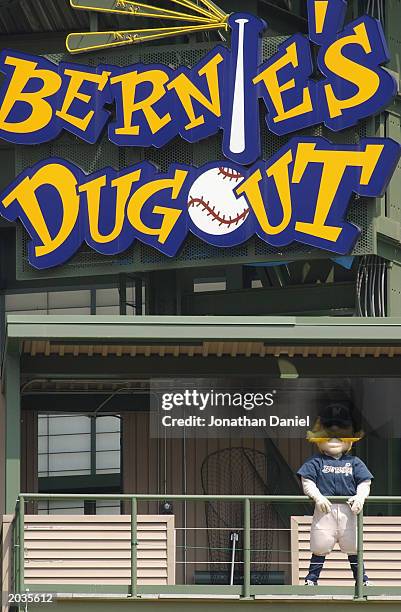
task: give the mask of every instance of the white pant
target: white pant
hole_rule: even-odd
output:
[[[357,553],[357,517],[352,512],[351,508],[346,504],[333,504],[330,512],[326,514],[315,508],[314,514],[311,527],[310,542],[310,547],[313,554],[323,556],[329,554],[333,549],[336,543],[338,543],[342,552],[348,555]]]

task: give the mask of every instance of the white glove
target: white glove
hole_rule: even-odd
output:
[[[321,512],[326,513],[326,514],[330,512],[332,507],[332,503],[325,497],[323,496],[319,496],[315,501],[317,507]]]
[[[365,498],[361,496],[355,495],[347,500],[347,503],[350,507],[353,513],[356,515],[360,514],[363,508],[365,502]]]
[[[314,501],[317,507],[320,511],[324,513],[328,513],[331,511],[332,505],[330,501],[326,497],[322,495],[320,491],[314,482],[306,478],[302,477],[301,481],[304,493]]]
[[[370,493],[371,480],[365,481],[359,484],[357,488],[357,494],[348,499],[347,502],[351,509],[354,514],[357,515],[362,511],[366,499]]]

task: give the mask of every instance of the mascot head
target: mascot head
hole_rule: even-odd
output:
[[[320,452],[330,456],[337,457],[347,453],[351,450],[353,443],[357,442],[363,437],[363,433],[356,425],[354,417],[354,406],[351,400],[329,402],[322,407],[311,431],[308,431],[307,438],[310,442],[316,444]]]

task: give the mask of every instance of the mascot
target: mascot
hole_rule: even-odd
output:
[[[303,464],[297,473],[301,480],[304,493],[316,503],[311,529],[310,544],[312,555],[308,574],[305,579],[305,585],[316,586],[326,558],[337,542],[342,552],[348,556],[353,575],[356,581],[358,568],[357,557],[357,516],[362,510],[366,499],[369,495],[371,482],[373,476],[364,463],[350,453],[353,443],[359,441],[363,435],[355,426],[352,401],[330,402],[320,413],[311,432],[308,432],[308,440],[317,446],[318,452]],[[326,498],[330,496],[349,496],[347,503],[333,504]],[[369,586],[368,577],[364,571],[364,585]]]

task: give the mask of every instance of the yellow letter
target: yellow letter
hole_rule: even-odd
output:
[[[185,180],[189,172],[181,170],[176,170],[173,179],[158,179],[150,182],[142,186],[134,193],[129,202],[127,212],[128,219],[133,227],[142,233],[149,236],[158,236],[158,242],[164,244],[168,238],[183,210],[157,205],[153,207],[152,213],[163,215],[160,228],[151,228],[145,225],[141,218],[142,209],[149,199],[157,193],[165,189],[172,189],[172,199],[174,200],[178,198]]]
[[[328,69],[338,76],[353,84],[358,88],[358,92],[353,96],[345,100],[336,98],[332,86],[328,84],[324,86],[330,117],[333,118],[341,116],[344,109],[353,108],[364,103],[373,97],[376,93],[380,85],[380,77],[372,70],[349,59],[342,54],[343,48],[351,44],[360,45],[367,55],[372,52],[369,37],[364,22],[354,27],[354,34],[340,39],[332,43],[325,53],[324,61]]]
[[[103,244],[114,241],[122,232],[125,216],[125,208],[133,183],[140,179],[141,171],[138,170],[117,178],[111,182],[111,186],[117,188],[116,201],[115,224],[113,229],[107,236],[100,234],[99,229],[99,218],[101,191],[106,185],[106,176],[99,177],[79,187],[79,192],[87,194],[87,199],[89,223],[90,233],[91,237],[96,243]]]
[[[267,213],[268,202],[264,203],[260,187],[262,176],[260,170],[255,171],[235,192],[239,195],[244,194],[253,210],[263,231],[268,235],[277,235],[283,232],[288,226],[291,220],[292,212],[292,201],[290,188],[289,169],[289,165],[292,161],[292,151],[287,151],[284,155],[273,164],[266,172],[269,177],[273,177],[281,204],[283,212],[283,218],[280,224],[276,226],[272,226],[268,220]]]
[[[103,91],[107,83],[110,73],[105,71],[100,74],[95,74],[78,70],[65,69],[64,74],[70,77],[68,88],[61,109],[56,111],[56,115],[65,121],[71,124],[82,131],[86,130],[95,112],[94,110],[89,111],[84,118],[76,117],[69,112],[71,106],[76,99],[88,104],[92,97],[79,91],[85,81],[96,83],[99,91]]]
[[[342,229],[341,227],[329,226],[325,225],[328,216],[345,171],[349,167],[361,167],[360,185],[368,185],[382,153],[384,145],[367,145],[365,151],[350,151],[316,150],[316,143],[300,143],[298,147],[292,180],[293,184],[300,182],[307,167],[311,163],[318,163],[323,165],[320,186],[318,194],[314,219],[312,223],[304,222],[297,222],[295,227],[296,231],[334,242],[338,239]]]
[[[196,100],[217,117],[221,117],[221,108],[219,82],[218,66],[223,60],[222,54],[217,54],[198,72],[199,76],[206,75],[208,89],[210,96],[210,100],[194,85],[186,75],[182,73],[167,85],[168,90],[175,89],[181,103],[190,121],[185,127],[186,131],[204,124],[205,120],[203,114],[196,118],[192,100]]]
[[[38,257],[46,255],[54,251],[65,242],[75,227],[79,212],[79,197],[77,193],[77,181],[73,173],[66,167],[56,162],[42,167],[31,178],[27,177],[15,187],[13,191],[3,200],[3,204],[6,209],[15,199],[26,215],[44,246],[35,246],[35,255]],[[52,239],[35,192],[41,187],[47,185],[54,187],[59,193],[63,210],[60,227],[57,235]]]
[[[278,123],[313,111],[313,106],[309,89],[306,86],[303,90],[303,100],[301,104],[285,112],[282,96],[282,92],[289,91],[295,87],[295,79],[291,79],[285,83],[279,85],[278,72],[286,66],[291,65],[295,68],[299,67],[299,62],[296,43],[294,42],[288,46],[284,55],[254,78],[252,83],[256,84],[262,81],[271,98],[273,104],[276,110],[277,114],[273,119],[274,123]]]
[[[61,77],[55,72],[51,70],[37,69],[37,62],[33,62],[15,57],[9,56],[5,58],[5,65],[14,66],[15,70],[4,98],[0,111],[0,129],[13,133],[22,134],[29,134],[41,130],[49,124],[52,118],[53,113],[52,106],[44,99],[53,95],[60,89],[62,82]],[[31,108],[31,113],[25,120],[18,122],[7,122],[7,119],[15,104],[20,101],[27,103]],[[35,77],[43,81],[43,85],[38,91],[32,92],[28,92],[24,91],[29,81]]]
[[[145,116],[152,134],[156,133],[166,125],[171,122],[171,116],[168,112],[164,117],[159,117],[152,106],[166,95],[165,85],[169,79],[168,75],[162,70],[149,70],[142,73],[135,71],[113,77],[110,81],[112,84],[117,83],[121,83],[124,123],[123,127],[115,129],[116,134],[136,136],[140,134],[140,127],[137,125],[132,125],[132,116],[137,111],[142,111]],[[138,85],[147,82],[152,84],[152,92],[148,97],[141,101],[135,102],[136,89]]]

